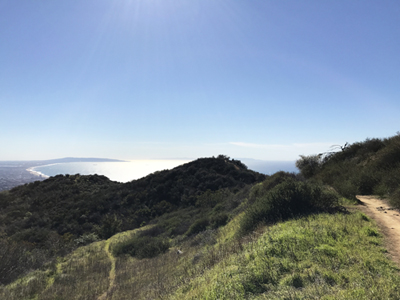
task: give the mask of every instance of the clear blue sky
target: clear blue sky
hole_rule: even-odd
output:
[[[250,158],[268,160],[296,160],[301,153],[306,155],[328,150],[331,145],[364,140],[368,137],[389,137],[400,131],[400,1],[340,0],[325,1],[289,0],[72,0],[64,1],[0,0],[0,160],[15,160],[47,159],[69,156],[132,159],[165,158],[195,158],[223,154],[236,158]]]

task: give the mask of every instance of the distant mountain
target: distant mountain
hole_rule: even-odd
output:
[[[47,164],[56,163],[63,163],[82,162],[127,162],[123,160],[112,159],[102,158],[83,158],[65,157],[67,158],[63,158],[50,160],[39,161]]]

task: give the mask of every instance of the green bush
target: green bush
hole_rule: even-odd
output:
[[[76,245],[81,246],[89,244],[95,242],[99,240],[99,237],[94,233],[87,233],[89,234],[85,234],[74,240],[74,241]]]
[[[296,166],[300,171],[301,175],[303,175],[305,179],[306,178],[310,178],[316,174],[320,169],[322,164],[322,156],[320,155],[312,155],[308,156],[300,155],[300,160],[299,158],[296,162]]]
[[[207,217],[203,217],[203,218],[198,219],[191,225],[186,233],[187,236],[190,236],[198,233],[207,229],[207,227],[209,224],[209,220]]]
[[[96,228],[96,234],[103,239],[107,239],[117,233],[121,230],[122,221],[118,219],[118,218],[115,214],[113,215],[106,215],[103,219],[102,225],[99,227],[98,225]]]
[[[399,163],[400,163],[400,135],[396,135],[398,136],[393,137],[388,141],[387,142],[387,146],[380,152],[379,161],[380,164],[386,167],[390,167]]]
[[[160,235],[165,232],[165,228],[161,226],[157,225],[145,230],[141,230],[139,233],[140,236],[144,236],[155,237]]]
[[[155,237],[134,235],[136,236],[129,240],[114,246],[112,251],[114,256],[119,256],[123,254],[128,254],[132,256],[136,257],[140,259],[147,258],[151,258],[163,253],[164,253],[168,250],[170,246],[169,242],[165,239]]]
[[[248,233],[256,228],[261,223],[272,223],[301,215],[324,210],[337,206],[339,200],[338,196],[334,191],[325,189],[320,185],[296,181],[292,179],[284,182],[278,185],[268,193],[256,199],[256,202],[246,211],[244,216],[241,221],[240,230],[242,234]]]
[[[358,193],[358,189],[356,185],[349,180],[342,180],[344,181],[339,181],[334,183],[333,186],[338,193],[346,198],[352,199],[356,199],[355,197]]]
[[[369,195],[373,193],[374,188],[379,182],[378,178],[375,175],[375,174],[374,170],[368,169],[359,173],[357,177],[353,178],[352,182],[353,181],[354,185],[358,187],[358,194],[365,195]]]
[[[209,190],[198,196],[195,205],[198,207],[208,208],[212,208],[224,201],[226,197],[230,194],[229,190],[225,189],[214,191]]]
[[[214,229],[218,228],[227,224],[229,218],[228,214],[224,213],[220,213],[216,215],[212,217],[211,216],[210,223],[211,227]]]
[[[261,183],[254,185],[251,189],[249,197],[249,203],[254,203],[256,199],[263,195],[270,190],[276,186],[286,181],[286,180],[295,179],[296,175],[294,173],[290,173],[282,171],[280,171],[268,177]]]
[[[400,207],[400,188],[397,189],[389,195],[389,200],[390,204],[398,208]]]

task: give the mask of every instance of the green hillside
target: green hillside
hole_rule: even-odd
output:
[[[203,158],[168,171],[162,171],[125,184],[113,182],[102,176],[57,176],[44,181],[17,187],[0,195],[0,299],[400,299],[400,281],[399,270],[387,256],[382,236],[373,220],[361,213],[348,211],[343,205],[360,192],[370,192],[389,197],[394,203],[400,186],[390,179],[399,175],[399,135],[386,139],[368,139],[364,142],[347,145],[335,153],[311,156],[301,156],[297,163],[301,174],[280,172],[267,176],[249,170],[241,162],[222,156],[215,158]]]
[[[305,178],[320,181],[335,188],[343,196],[354,199],[356,194],[366,195],[373,194],[388,198],[395,207],[400,208],[400,133],[392,137],[380,139],[376,138],[342,146],[339,152],[308,156],[303,156],[297,162],[297,166]]]
[[[221,155],[216,158],[202,158],[170,170],[161,171],[124,184],[111,181],[103,176],[59,175],[41,182],[39,181],[14,188],[0,193],[0,242],[3,249],[7,249],[5,256],[11,265],[13,261],[21,261],[18,266],[4,266],[11,269],[0,269],[0,283],[7,283],[23,273],[26,269],[35,268],[41,265],[50,257],[64,255],[78,246],[109,237],[118,232],[136,228],[163,214],[185,209],[190,216],[183,222],[178,221],[168,227],[170,231],[183,234],[196,219],[193,215],[199,214],[195,205],[201,195],[217,191],[221,193],[235,193],[247,186],[263,180],[266,176],[250,170],[240,162]],[[240,204],[237,201],[231,203],[231,209]]]
[[[361,213],[322,213],[299,216],[295,219],[276,223],[268,226],[259,226],[252,233],[242,234],[243,226],[248,209],[233,217],[226,225],[215,228],[208,226],[200,232],[190,235],[169,236],[152,229],[177,216],[166,215],[155,224],[117,234],[106,240],[96,242],[81,247],[69,254],[51,262],[6,286],[0,287],[0,299],[194,299],[398,299],[400,295],[400,284],[399,269],[386,257],[382,237],[373,221]],[[144,258],[128,253],[117,253],[121,245],[132,245],[131,241],[147,235],[152,240],[163,238],[169,243],[169,250],[160,252],[153,258]],[[254,196],[255,203],[268,194],[261,192],[259,184],[249,191],[247,202]],[[275,193],[282,188],[279,183],[275,188]]]

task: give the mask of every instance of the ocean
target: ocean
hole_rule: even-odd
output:
[[[30,171],[46,177],[62,174],[64,175],[68,174],[72,175],[74,174],[89,175],[94,174],[103,175],[114,181],[123,182],[127,182],[144,177],[154,172],[173,168],[186,163],[191,160],[132,160],[134,161],[120,162],[81,162],[59,163],[34,167],[30,169]]]
[[[121,162],[81,162],[59,163],[52,164],[34,167],[29,169],[30,171],[42,176],[48,177],[61,174],[65,175],[68,174],[72,175],[74,174],[89,175],[94,174],[103,175],[114,181],[123,182],[127,182],[141,178],[154,172],[174,168],[180,165],[190,162],[192,160],[131,160],[133,161]],[[248,159],[240,159],[250,169],[264,174],[271,175],[276,172],[280,171],[293,172],[297,172],[294,161],[268,161]]]

